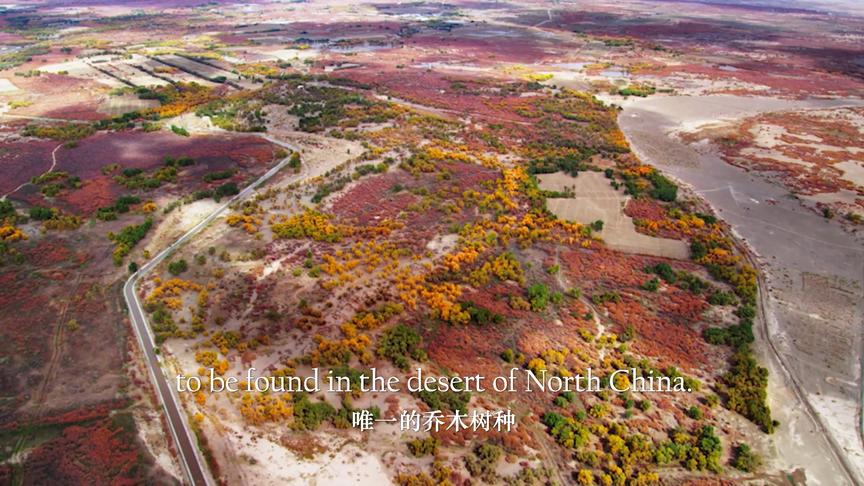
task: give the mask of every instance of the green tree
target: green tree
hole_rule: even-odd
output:
[[[35,206],[29,209],[29,215],[31,219],[42,221],[47,220],[53,218],[56,213],[55,209],[43,207]]]
[[[761,464],[761,457],[750,448],[747,444],[741,443],[734,448],[734,459],[732,464],[735,468],[745,472],[751,473],[756,471]]]
[[[290,157],[288,164],[289,167],[296,170],[300,169],[301,165],[301,158],[299,153],[297,152],[293,152]]]
[[[168,268],[169,272],[176,276],[188,270],[188,263],[183,259],[179,259],[181,260],[176,260],[169,263]]]
[[[538,312],[545,310],[548,304],[550,297],[548,289],[543,283],[535,283],[528,287],[527,291],[530,304],[531,304],[531,309]]]
[[[379,340],[377,352],[380,356],[390,359],[395,365],[404,370],[408,369],[409,363],[409,358],[414,358],[415,360],[422,361],[426,359],[426,353],[420,346],[421,338],[418,332],[410,327],[403,324],[398,325],[385,331]]]
[[[214,192],[214,199],[218,201],[222,198],[228,196],[232,196],[238,194],[239,190],[236,183],[231,182],[223,184],[216,188]]]
[[[699,407],[694,405],[690,407],[687,411],[687,415],[691,418],[695,420],[697,420],[701,419],[702,415],[701,410]]]

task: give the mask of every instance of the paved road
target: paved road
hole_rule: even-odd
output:
[[[177,447],[187,480],[195,485],[213,485],[214,481],[197,446],[197,440],[187,422],[187,418],[174,386],[174,377],[166,377],[159,356],[155,351],[156,347],[154,338],[136,291],[138,281],[187,241],[196,235],[218,217],[232,204],[245,199],[254,193],[257,187],[273,176],[288,164],[290,157],[286,157],[238,194],[220,206],[169,246],[161,251],[128,279],[123,288],[123,293],[130,315],[132,325],[143,353],[160,401],[166,413],[167,422]],[[299,150],[294,146],[265,135],[261,135],[265,140],[293,151]],[[307,170],[304,166],[299,174],[295,175],[292,182],[302,181],[306,176]]]

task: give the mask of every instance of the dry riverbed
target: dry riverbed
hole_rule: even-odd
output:
[[[861,442],[860,423],[862,322],[864,295],[864,245],[859,237],[843,231],[839,224],[827,222],[778,185],[725,163],[710,144],[688,146],[675,135],[708,124],[769,112],[808,108],[824,108],[860,103],[855,100],[812,100],[798,101],[727,96],[702,97],[658,97],[625,101],[619,122],[634,151],[644,160],[683,182],[705,198],[752,250],[764,273],[767,331],[758,336],[759,354],[770,371],[769,402],[782,427],[770,438],[777,453],[772,464],[789,471],[804,469],[808,484],[836,485],[850,482],[843,473],[841,461],[832,450],[838,453],[859,484],[864,476],[864,449]],[[795,392],[795,382],[818,415],[815,421]],[[770,350],[773,344],[780,359]]]

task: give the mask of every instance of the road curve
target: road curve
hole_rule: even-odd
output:
[[[197,439],[189,426],[178,395],[162,368],[159,356],[156,352],[155,339],[137,294],[136,287],[139,280],[182,245],[196,235],[218,217],[232,204],[243,200],[253,194],[258,187],[277,173],[289,163],[290,157],[286,157],[228,201],[218,207],[201,221],[132,274],[123,286],[123,295],[130,314],[130,320],[143,354],[159,399],[164,409],[168,427],[173,437],[186,478],[191,484],[209,486],[215,483],[197,446]],[[259,135],[270,142],[293,151],[299,151],[295,146],[275,139],[266,135]],[[305,178],[306,168],[292,178],[299,182]]]

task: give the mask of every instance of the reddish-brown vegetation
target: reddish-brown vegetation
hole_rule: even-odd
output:
[[[632,326],[639,337],[633,345],[634,349],[645,355],[657,358],[661,363],[674,364],[689,370],[704,369],[717,365],[716,356],[717,351],[707,344],[701,336],[700,322],[702,312],[708,308],[704,295],[696,295],[671,285],[659,292],[648,295],[640,286],[654,276],[642,270],[663,260],[655,258],[624,254],[608,250],[580,250],[563,253],[562,259],[572,280],[589,295],[610,290],[618,292],[622,302],[605,302],[602,306],[616,325],[616,331],[621,332],[628,326]],[[676,269],[699,272],[698,266],[688,262],[669,261]]]
[[[621,303],[608,302],[605,306],[613,322],[619,325],[621,330],[628,325],[632,325],[640,337],[632,347],[641,354],[657,358],[660,364],[677,366],[689,372],[708,367],[714,364],[709,360],[711,348],[702,338],[700,333],[680,323],[671,322],[646,309],[644,301],[623,295]]]
[[[15,109],[14,114],[21,115],[77,120],[92,121],[103,119],[106,115],[97,111],[101,98],[102,86],[94,81],[48,73],[43,73],[38,76],[30,77],[15,77],[11,80],[21,89],[38,95],[24,97],[33,104]],[[17,70],[38,69],[42,64],[28,63]]]
[[[90,215],[99,207],[110,206],[118,196],[131,192],[113,180],[121,169],[105,174],[103,168],[117,163],[122,168],[136,168],[148,171],[165,166],[165,158],[187,156],[195,159],[195,164],[185,168],[178,174],[175,192],[182,196],[208,185],[201,178],[207,173],[231,169],[237,171],[232,180],[239,180],[246,176],[263,172],[272,160],[275,152],[273,145],[259,137],[249,135],[181,137],[163,132],[124,131],[126,132],[99,133],[80,141],[73,147],[60,147],[55,153],[57,163],[54,171],[80,177],[82,184],[78,189],[65,188],[55,197],[47,202],[37,186],[26,185],[10,197],[31,205],[50,206],[78,215]],[[31,141],[26,144],[17,144],[28,151],[0,153],[0,157],[8,158],[11,167],[15,167],[20,175],[4,183],[10,190],[51,168],[51,152],[59,144],[55,141]],[[14,175],[16,169],[9,168]],[[33,163],[41,159],[45,162]]]
[[[79,409],[56,416],[41,419],[33,425],[44,430],[56,430],[56,434],[29,452],[21,467],[20,475],[25,478],[25,482],[37,484],[49,481],[60,481],[66,484],[97,484],[128,485],[139,484],[146,479],[147,470],[141,466],[146,464],[138,445],[133,422],[128,412],[112,413],[120,404],[109,402],[87,410]]]
[[[406,191],[395,192],[394,187],[407,184],[411,179],[402,174],[386,174],[365,179],[350,190],[335,199],[332,205],[332,212],[339,217],[362,225],[373,224],[382,219],[393,219],[400,215],[410,203],[417,201],[418,197]]]
[[[844,177],[844,173],[836,164],[847,162],[864,163],[864,144],[860,136],[860,129],[850,118],[864,116],[864,109],[849,108],[831,112],[785,112],[781,114],[768,114],[748,119],[739,126],[736,137],[723,140],[729,143],[721,144],[726,160],[737,166],[771,174],[779,177],[782,183],[798,194],[810,195],[836,192],[844,188],[864,197],[864,185],[857,184]],[[784,132],[776,138],[777,143],[765,147],[753,134],[766,127],[777,127]],[[783,159],[799,161],[793,164]]]
[[[147,170],[163,166],[166,156],[176,157],[189,156],[195,160],[195,164],[189,168],[189,175],[200,177],[203,173],[230,168],[235,165],[246,168],[260,167],[261,162],[269,162],[272,158],[274,150],[272,144],[258,137],[249,135],[180,137],[169,133],[159,132],[128,131],[113,133],[100,133],[79,142],[77,147],[58,151],[58,170],[65,170],[80,177],[85,181],[101,175],[101,168],[114,162],[125,168],[139,168]]]
[[[6,194],[14,190],[20,185],[28,182],[33,178],[48,170],[52,162],[51,153],[60,143],[49,140],[20,140],[9,142],[0,142],[0,167],[4,176],[0,179],[0,194]]]
[[[625,214],[632,218],[646,219],[652,221],[664,221],[667,217],[667,211],[658,201],[651,199],[642,198],[640,199],[630,199],[624,210]]]

